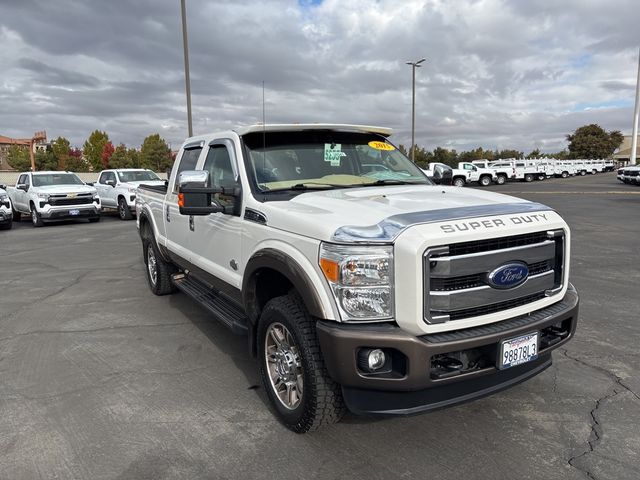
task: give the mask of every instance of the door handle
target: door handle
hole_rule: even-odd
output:
[[[170,222],[170,206],[168,205],[166,205],[166,220],[169,224]]]
[[[189,217],[189,227],[191,231],[194,231],[194,217],[195,216],[191,215]]]

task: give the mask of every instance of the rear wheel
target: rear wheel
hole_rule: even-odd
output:
[[[537,176],[537,180],[540,181],[541,181],[545,180],[546,176],[544,174],[540,174]]]
[[[567,178],[569,176],[568,172],[564,171],[563,171],[561,175],[562,178]]]
[[[465,179],[461,177],[457,177],[453,179],[453,186],[459,187],[463,187],[466,183]]]
[[[32,204],[31,211],[31,217],[32,223],[34,227],[42,227],[44,224],[40,214],[37,211],[33,205]]]
[[[496,182],[498,185],[502,185],[506,183],[507,177],[504,175],[498,175],[496,181]]]
[[[534,180],[534,176],[531,174],[526,174],[524,177],[524,181],[530,183],[528,182],[532,182]]]
[[[22,214],[14,209],[13,212],[13,221],[16,222],[20,222],[22,217]]]
[[[491,183],[491,177],[489,176],[481,176],[479,180],[479,184],[482,186],[489,186]]]
[[[120,197],[118,203],[118,213],[121,220],[131,220],[133,217],[125,199],[122,197]]]
[[[176,270],[173,264],[165,261],[161,256],[155,243],[155,239],[151,238],[145,238],[143,242],[144,259],[146,267],[146,275],[151,291],[156,295],[160,296],[169,294],[175,292],[176,289],[171,280],[171,276]]]
[[[586,170],[581,170],[580,173],[581,176],[585,176],[587,174]]]
[[[266,305],[260,317],[257,332],[257,340],[261,377],[268,396],[278,416],[286,427],[297,433],[305,433],[339,421],[345,410],[340,386],[331,379],[326,369],[315,330],[315,322],[297,296],[291,294],[272,299]]]

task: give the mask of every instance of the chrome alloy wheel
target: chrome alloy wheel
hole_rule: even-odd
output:
[[[265,338],[265,357],[270,383],[280,402],[284,407],[290,410],[297,408],[302,400],[303,392],[303,370],[299,350],[289,330],[280,323],[275,322],[268,326]]]
[[[151,283],[155,286],[157,282],[157,263],[154,251],[152,246],[148,244],[147,251],[147,265],[149,276]]]
[[[125,202],[124,201],[120,201],[119,206],[119,215],[121,219],[125,219],[126,217],[126,208],[128,208]]]

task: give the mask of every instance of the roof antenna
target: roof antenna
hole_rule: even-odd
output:
[[[266,135],[265,102],[265,83],[263,79],[262,84],[262,112],[263,134],[263,170],[262,174],[263,176],[266,169]]]

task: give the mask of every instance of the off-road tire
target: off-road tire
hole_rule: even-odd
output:
[[[498,175],[496,181],[496,182],[498,185],[502,185],[506,183],[507,179],[508,178],[504,175]]]
[[[44,223],[40,215],[37,211],[33,205],[31,207],[31,217],[32,225],[37,228],[40,227],[44,226]]]
[[[118,204],[118,214],[120,219],[123,220],[130,220],[134,217],[133,216],[126,201],[123,197],[119,197]]]
[[[176,271],[175,266],[163,259],[156,245],[155,240],[152,236],[143,237],[143,248],[146,277],[151,290],[155,295],[162,296],[176,292],[176,287],[172,282],[171,277]],[[154,279],[149,264],[152,258],[155,260],[155,281]]]
[[[531,174],[525,174],[524,179],[525,182],[529,183],[533,181],[534,180],[534,176]]]
[[[257,337],[259,368],[265,390],[277,415],[286,427],[297,433],[304,433],[316,430],[323,426],[337,423],[343,416],[345,409],[340,386],[330,378],[323,359],[315,327],[315,321],[310,315],[297,295],[291,294],[271,299],[264,308],[258,322]],[[267,365],[266,348],[266,336],[269,326],[276,322],[284,326],[292,336],[300,358],[303,371],[303,393],[298,406],[293,409],[286,408],[281,402],[272,385]]]

